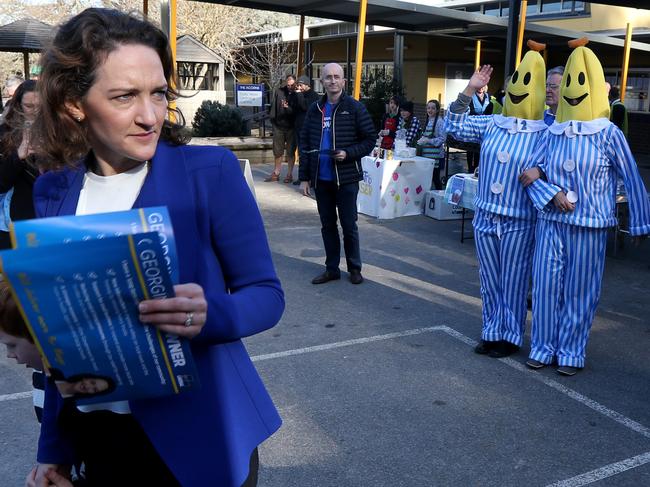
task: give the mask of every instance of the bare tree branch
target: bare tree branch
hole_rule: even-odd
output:
[[[239,49],[234,50],[235,56],[233,62],[233,68],[237,73],[249,76],[259,82],[265,82],[273,88],[278,87],[284,79],[287,74],[294,73],[297,54],[295,45],[282,42],[281,35],[271,33],[261,38],[256,38],[254,42],[244,43]]]
[[[241,37],[254,32],[260,32],[298,24],[298,16],[279,13],[185,0],[181,0],[179,4],[178,21],[178,28],[179,34],[190,34],[215,51],[225,61],[226,69],[235,73],[242,44]]]
[[[224,59],[227,70],[235,72],[240,62],[242,50],[242,36],[255,32],[259,32],[297,24],[298,18],[292,15],[186,0],[178,0],[177,29],[178,35],[189,34],[208,46]],[[35,3],[28,0],[12,0],[0,3],[0,18],[8,22],[31,16],[49,24],[55,25],[89,7],[98,5],[97,0],[52,0],[47,3]],[[277,45],[267,48],[258,47],[261,55],[256,58],[261,64],[239,72],[254,75],[265,80],[278,80],[279,66],[294,63],[288,50]],[[22,54],[13,53],[0,53],[0,83],[9,75],[23,70]],[[100,0],[102,6],[117,9],[126,12],[142,12],[142,0]],[[160,6],[158,1],[150,1],[149,21],[160,24]],[[29,59],[33,65],[38,61],[38,55],[32,54]],[[263,63],[269,63],[268,69]]]

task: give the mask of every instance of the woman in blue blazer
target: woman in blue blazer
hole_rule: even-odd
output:
[[[64,402],[51,383],[47,386],[34,485],[49,485],[44,474],[52,467],[65,472],[65,465],[84,460],[89,485],[236,486],[255,485],[257,473],[256,447],[281,426],[280,418],[240,339],[266,330],[278,323],[284,308],[284,296],[273,265],[260,214],[234,155],[223,147],[185,146],[179,128],[168,121],[169,103],[176,96],[171,84],[173,62],[165,35],[153,25],[114,10],[88,9],[60,26],[51,48],[43,54],[41,84],[44,106],[35,126],[50,157],[65,164],[65,168],[42,176],[35,184],[35,204],[38,217],[91,213],[164,205],[168,208],[174,228],[181,284],[175,286],[176,298],[145,301],[140,304],[141,321],[190,339],[202,388],[170,397],[102,404],[93,411]]]

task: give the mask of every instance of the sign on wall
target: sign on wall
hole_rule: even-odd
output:
[[[259,107],[263,107],[263,102],[264,84],[236,84],[237,106]]]

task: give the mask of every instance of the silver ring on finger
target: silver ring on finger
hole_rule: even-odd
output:
[[[187,327],[188,327],[192,326],[193,322],[194,314],[193,312],[187,312],[186,314],[186,318],[184,322],[184,326]]]

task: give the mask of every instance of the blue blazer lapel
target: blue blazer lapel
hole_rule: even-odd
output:
[[[194,198],[194,191],[189,178],[182,148],[160,141],[150,167],[147,177],[133,207],[140,208],[158,206],[167,206],[173,227],[177,250],[180,282],[191,282],[195,280],[197,262],[199,258],[196,254],[196,242],[198,231]]]
[[[45,216],[71,215],[75,214],[78,201],[85,173],[83,165],[77,168],[64,170],[59,174],[59,178],[53,192],[47,199],[47,205],[45,209]]]
[[[133,205],[133,208],[142,208],[155,206],[168,205],[166,195],[174,194],[176,191],[174,184],[176,177],[168,175],[168,171],[174,167],[174,148],[160,141],[150,165],[148,174],[138,195]]]

